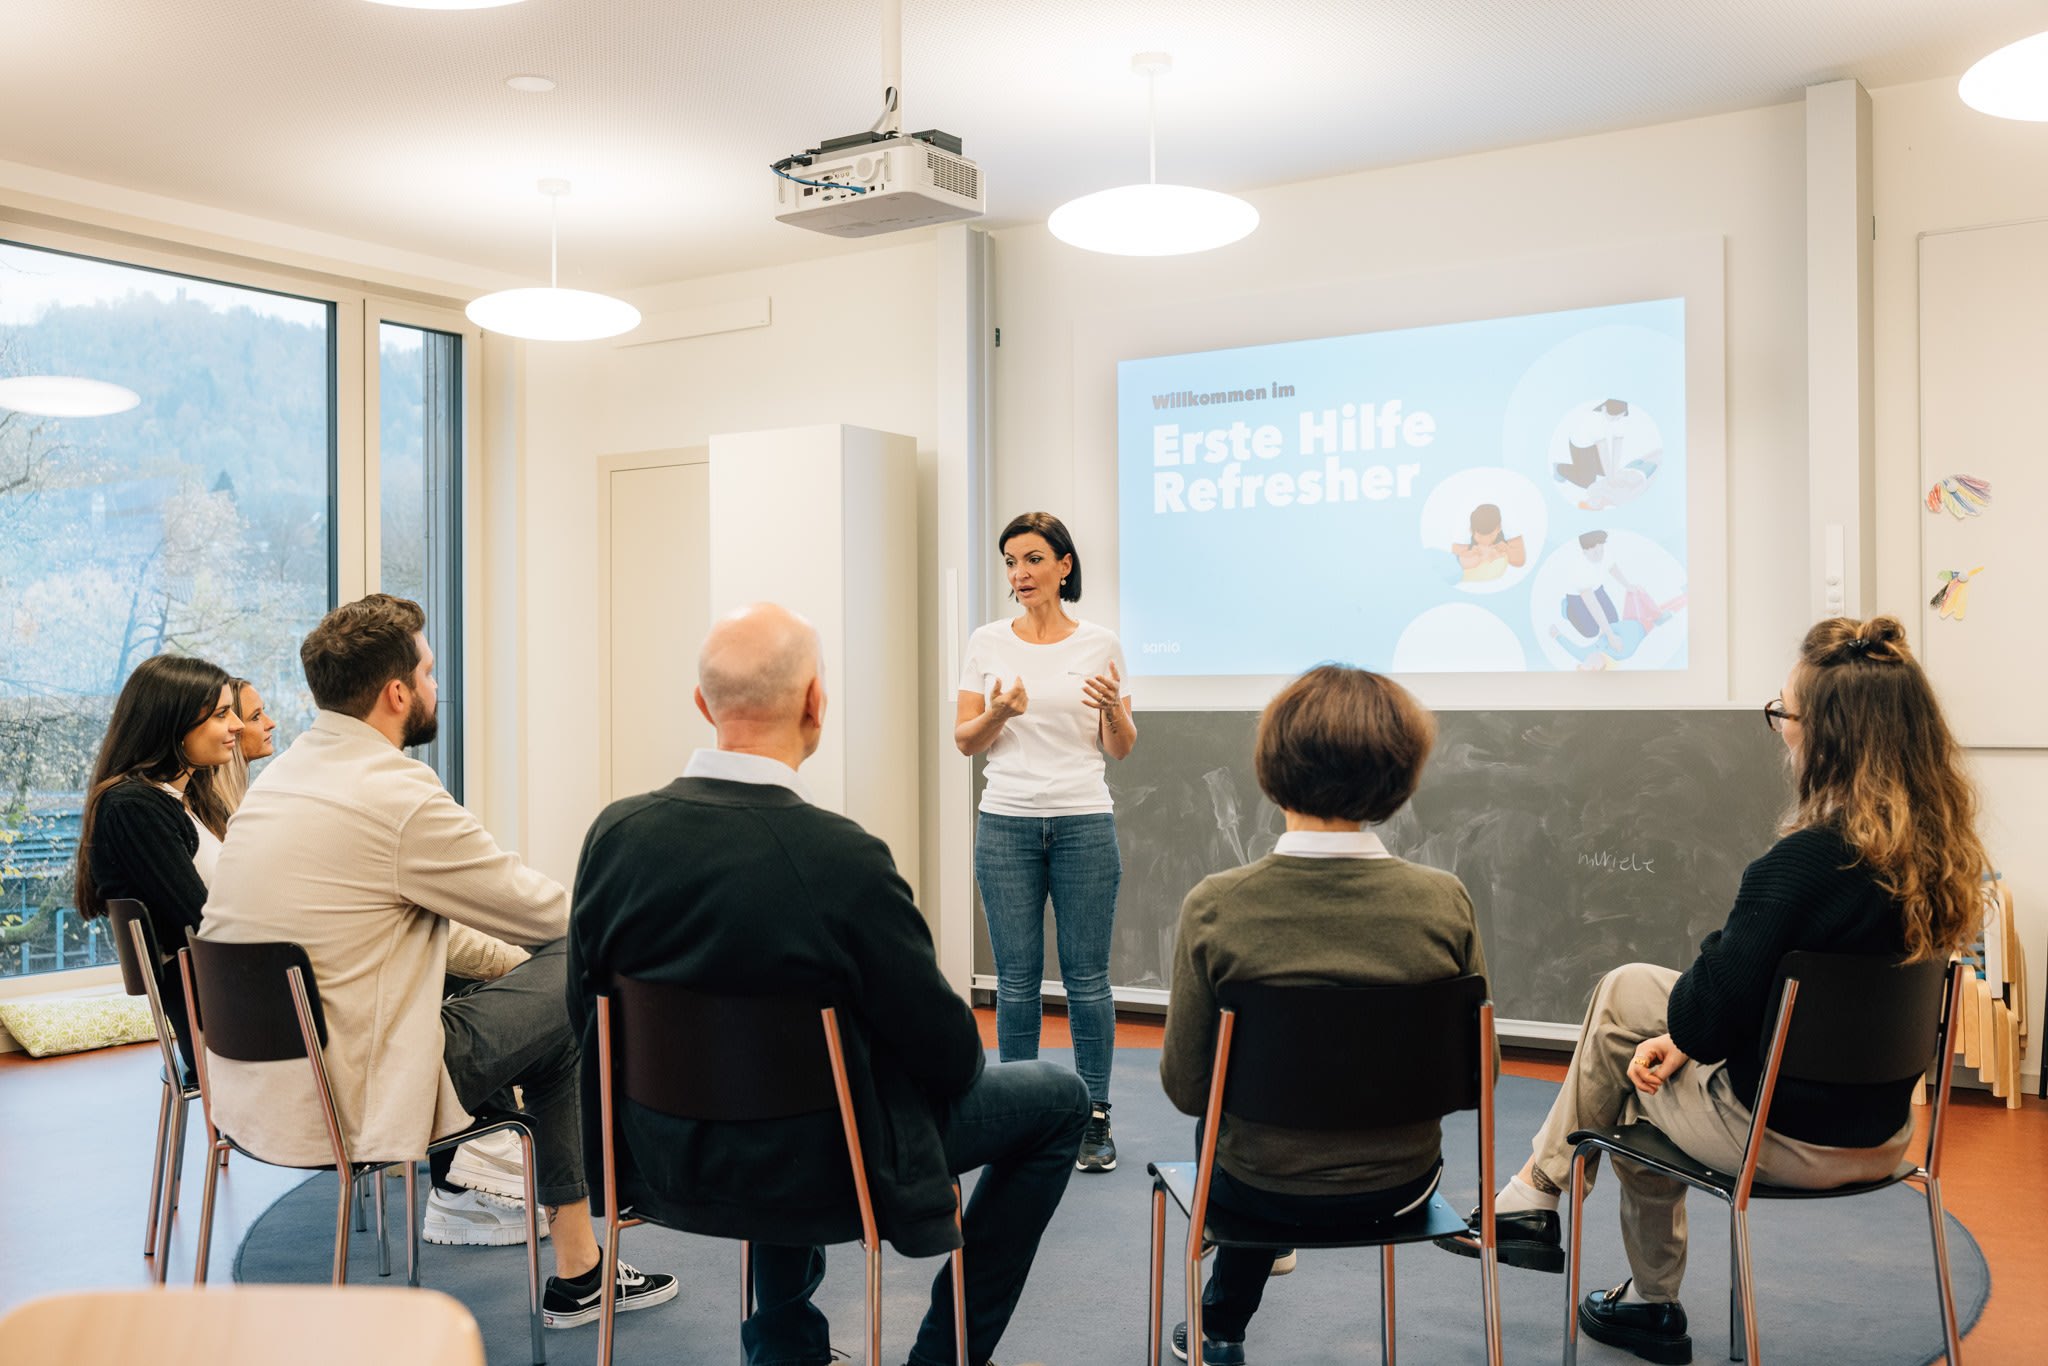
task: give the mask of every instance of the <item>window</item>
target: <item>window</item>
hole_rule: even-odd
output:
[[[425,611],[440,696],[437,739],[415,750],[415,756],[434,767],[457,802],[463,799],[462,701],[461,490],[461,337],[447,332],[383,321],[378,322],[379,565],[381,591],[419,602]]]
[[[297,658],[298,643],[329,605],[336,581],[335,304],[0,242],[0,377],[51,373],[109,381],[140,396],[134,408],[110,416],[60,419],[0,408],[0,979],[116,961],[103,925],[82,921],[71,908],[72,868],[83,794],[114,700],[135,663],[162,650],[197,655],[254,681],[277,719],[280,750],[314,717]]]

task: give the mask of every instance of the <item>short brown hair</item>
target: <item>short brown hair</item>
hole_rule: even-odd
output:
[[[1399,684],[1381,674],[1332,663],[1311,670],[1286,687],[1267,706],[1260,720],[1254,765],[1261,791],[1282,810],[1319,818],[1379,823],[1394,815],[1414,793],[1434,743],[1437,728],[1433,715]]]
[[[425,614],[416,602],[377,592],[331,610],[302,642],[300,656],[307,684],[317,707],[362,719],[368,716],[385,684],[395,679],[410,682],[421,658],[415,636],[424,630]]]

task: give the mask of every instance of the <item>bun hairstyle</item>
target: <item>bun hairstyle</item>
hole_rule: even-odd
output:
[[[1802,644],[1794,685],[1802,737],[1798,758],[1798,804],[1788,828],[1823,826],[1836,830],[1902,906],[1906,944],[1911,961],[1948,957],[1971,939],[1981,920],[1981,877],[1990,863],[1976,832],[1978,800],[1928,679],[1907,645],[1905,629],[1895,617],[1880,616],[1864,621],[1832,617],[1813,626]]]
[[[1031,512],[1014,517],[1002,531],[998,541],[999,554],[1006,553],[1010,541],[1024,534],[1036,534],[1046,541],[1056,559],[1067,559],[1071,561],[1069,573],[1060,585],[1058,597],[1065,602],[1078,602],[1082,594],[1082,574],[1081,561],[1070,534],[1061,520],[1052,514],[1044,512]]]

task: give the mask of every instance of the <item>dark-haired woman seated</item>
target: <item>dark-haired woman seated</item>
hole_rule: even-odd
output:
[[[1456,876],[1394,858],[1364,825],[1392,818],[1414,792],[1435,739],[1435,719],[1410,693],[1389,679],[1357,669],[1327,664],[1300,677],[1267,706],[1257,735],[1256,772],[1260,787],[1285,815],[1286,831],[1266,859],[1207,878],[1187,896],[1179,920],[1161,1070],[1165,1091],[1182,1113],[1201,1115],[1208,1097],[1219,1017],[1217,990],[1226,984],[1263,981],[1334,986],[1417,983],[1486,972],[1472,904]],[[1400,1213],[1429,1199],[1442,1171],[1438,1121],[1354,1132],[1301,1132],[1224,1117],[1210,1199],[1247,1215],[1308,1226],[1343,1226]],[[1275,1265],[1272,1251],[1220,1246],[1204,1293],[1202,1361],[1217,1366],[1243,1363],[1245,1332]],[[1184,1322],[1174,1333],[1175,1355],[1190,1358]]]
[[[225,834],[229,809],[214,785],[217,770],[232,759],[242,726],[226,671],[190,657],[160,655],[144,660],[129,677],[115,705],[84,805],[76,870],[76,906],[87,919],[103,916],[109,900],[134,898],[146,906],[163,960],[156,965],[161,995],[188,1067],[192,1062],[182,985],[168,968],[185,942],[185,930],[199,928],[209,880]]]
[[[1570,1132],[1646,1118],[1695,1159],[1726,1173],[1740,1169],[1762,1069],[1762,1042],[1778,962],[1792,950],[1944,960],[1971,937],[1981,917],[1980,878],[1988,860],[1975,832],[1976,798],[1927,678],[1910,654],[1899,621],[1880,616],[1864,623],[1835,617],[1812,628],[1768,718],[1790,753],[1799,799],[1781,840],[1746,869],[1731,915],[1684,974],[1657,965],[1629,964],[1609,972],[1596,989],[1561,1093],[1533,1144],[1533,1155],[1498,1198],[1495,1218],[1501,1262],[1562,1272],[1558,1195],[1571,1175]],[[1881,1178],[1896,1167],[1912,1136],[1911,1084],[1850,1086],[1784,1081],[1775,1096],[1757,1175],[1772,1184],[1817,1189]],[[1687,1250],[1683,1183],[1618,1160],[1621,1222],[1631,1278],[1582,1302],[1578,1322],[1587,1336],[1659,1363],[1690,1363],[1691,1344],[1678,1296]],[[1477,1256],[1463,1241],[1446,1240],[1446,1249]]]

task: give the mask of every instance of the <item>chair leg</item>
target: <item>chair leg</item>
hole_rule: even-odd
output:
[[[969,1346],[964,1284],[964,1248],[953,1250],[951,1255],[953,1302],[956,1334],[957,1366],[969,1366]]]
[[[205,1285],[210,1261],[210,1244],[219,1168],[209,1149],[203,1181],[202,1202],[195,1249],[195,1265],[194,1284],[195,1288]]]
[[[1945,1211],[1937,1178],[1929,1177],[1925,1183],[1929,1207],[1931,1236],[1936,1267],[1948,1366],[1961,1366],[1960,1331],[1955,1307],[1945,1225]]]
[[[1503,1366],[1504,1344],[1500,1309],[1497,1249],[1481,1249],[1484,1325],[1488,1366]]]
[[[1740,1255],[1735,1227],[1735,1213],[1731,1205],[1729,1248],[1730,1255],[1729,1328],[1729,1360],[1735,1362],[1744,1362],[1746,1354],[1744,1342],[1744,1309],[1742,1297]]]
[[[1394,1366],[1395,1358],[1396,1307],[1395,1290],[1395,1247],[1391,1244],[1382,1246],[1382,1348],[1383,1366]]]
[[[350,1177],[350,1191],[357,1201],[354,1216],[354,1231],[359,1232],[368,1232],[368,1189],[363,1184],[360,1176]]]
[[[874,1244],[865,1248],[867,1352],[866,1360],[869,1366],[878,1366],[881,1361],[881,1261],[879,1238]]]
[[[1147,1329],[1147,1366],[1160,1366],[1163,1305],[1163,1271],[1165,1228],[1166,1192],[1156,1180],[1152,1192],[1150,1254],[1150,1310]]]
[[[751,1318],[754,1303],[753,1288],[753,1243],[749,1240],[741,1240],[742,1325]],[[746,1353],[743,1340],[742,1345],[742,1366],[746,1363]]]
[[[1198,1361],[1205,1354],[1202,1321],[1202,1259],[1201,1230],[1191,1224],[1184,1263],[1187,1340],[1190,1361]]]
[[[522,1125],[514,1128],[521,1141],[526,1225],[526,1244],[529,1278],[531,1359],[535,1366],[543,1366],[546,1361],[542,1312],[542,1286],[539,1265],[538,1205],[535,1146],[531,1130]],[[606,1296],[614,1293],[616,1278],[616,1244],[613,1242],[613,1262],[603,1268]],[[611,1211],[609,1223],[616,1225],[617,1211]]]
[[[1742,1316],[1743,1340],[1749,1366],[1760,1366],[1759,1338],[1752,1271],[1750,1242],[1746,1210],[1737,1210],[1733,1217],[1733,1229],[1738,1261],[1738,1278]]]
[[[164,1172],[156,1222],[156,1248],[154,1274],[159,1284],[167,1281],[171,1229],[179,1199],[188,1109],[183,1093],[178,1091],[172,1101],[170,1128],[163,1149]]]
[[[386,1169],[379,1168],[370,1174],[369,1178],[373,1184],[373,1199],[378,1245],[378,1276],[387,1277],[391,1274],[387,1213]]]
[[[599,1335],[597,1366],[611,1366],[616,1316],[616,1288],[618,1259],[619,1219],[617,1209],[608,1209],[604,1241],[601,1251],[600,1272],[601,1277]],[[750,1260],[749,1250],[743,1245],[743,1274],[751,1269],[747,1264]]]
[[[345,1285],[351,1221],[353,1215],[360,1215],[359,1184],[354,1176],[345,1170],[338,1170],[337,1175],[340,1189],[334,1250],[332,1283],[337,1286]],[[214,1169],[209,1165],[209,1177]]]
[[[171,1114],[173,1086],[168,1081],[163,1084],[155,1142],[155,1152],[143,1251],[144,1257],[155,1257],[159,1218],[166,1164],[166,1150]],[[163,1268],[159,1266],[155,1268],[157,1282],[163,1282]]]
[[[1563,1344],[1563,1366],[1576,1366],[1579,1329],[1578,1320],[1578,1304],[1580,1289],[1583,1211],[1586,1188],[1586,1168],[1587,1154],[1582,1150],[1574,1150],[1570,1183],[1569,1224],[1567,1238],[1566,1296],[1567,1300]]]
[[[419,1266],[420,1214],[417,1203],[417,1162],[409,1160],[403,1166],[404,1200],[407,1224],[407,1252],[408,1286],[415,1289],[419,1287]]]

